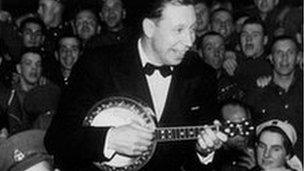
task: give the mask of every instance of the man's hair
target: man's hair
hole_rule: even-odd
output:
[[[260,19],[256,17],[251,17],[247,19],[246,19],[243,24],[242,26],[242,30],[246,25],[255,24],[260,25],[262,27],[263,35],[267,35],[268,33],[268,32],[263,21]]]
[[[210,8],[210,2],[207,0],[193,0],[194,5],[200,4],[204,4],[205,5],[209,8]]]
[[[222,38],[224,40],[223,36],[220,34],[214,31],[209,31],[211,32],[208,32],[202,36],[198,38],[197,42],[197,46],[200,48],[202,48],[204,44],[204,39],[205,41],[206,37],[211,36],[218,36]]]
[[[214,17],[215,15],[216,14],[220,12],[224,12],[228,13],[231,17],[232,21],[233,20],[233,16],[232,12],[225,8],[219,8],[215,10],[211,13],[210,18],[211,22]]]
[[[271,50],[272,54],[274,52],[274,48],[276,43],[280,41],[284,41],[289,40],[293,42],[295,44],[296,50],[298,53],[299,46],[297,42],[293,37],[285,35],[281,35],[283,36],[279,36],[274,39],[272,43]]]
[[[267,131],[277,133],[281,135],[282,135],[283,139],[283,145],[286,151],[286,154],[291,156],[289,157],[292,157],[294,154],[294,150],[291,142],[287,135],[279,128],[275,126],[267,126],[269,127],[265,127],[257,136],[257,138],[258,142],[263,132]]]
[[[36,17],[31,17],[24,19],[20,24],[20,32],[23,32],[26,25],[26,24],[31,23],[39,25],[43,34],[45,34],[46,30],[46,27],[43,21],[40,19]]]
[[[78,36],[71,33],[65,32],[67,33],[65,33],[59,38],[57,43],[56,50],[60,51],[59,50],[61,45],[62,40],[66,38],[75,38],[77,41],[79,45],[79,50],[82,51],[82,42],[80,38]]]
[[[27,47],[23,49],[22,50],[20,56],[16,62],[19,63],[22,61],[24,55],[28,53],[38,54],[40,56],[41,60],[45,57],[43,57],[44,55],[42,54],[44,54],[42,50],[40,48],[36,47],[31,47],[27,48]]]
[[[211,4],[211,8],[215,6],[216,5],[220,5],[220,8],[223,8],[229,10],[232,14],[232,11],[226,7],[224,6],[229,5],[231,4],[233,9],[233,4],[231,0],[213,0]]]
[[[161,18],[164,7],[168,4],[179,5],[194,5],[194,4],[193,0],[149,0],[147,5],[145,9],[143,18],[156,19],[157,19]]]
[[[103,0],[103,1],[98,2],[99,9],[101,10],[104,6],[105,5],[107,0]],[[125,5],[125,1],[123,0],[118,0],[122,3],[120,3],[122,8],[125,9],[126,8]]]
[[[251,119],[251,108],[245,103],[239,100],[235,99],[228,99],[223,101],[220,103],[220,107],[221,111],[225,106],[234,106],[239,107],[244,109],[247,119]],[[221,118],[223,121],[223,114],[221,114]]]

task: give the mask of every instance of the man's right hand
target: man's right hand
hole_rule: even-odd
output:
[[[263,88],[269,84],[272,79],[272,77],[270,76],[263,76],[259,77],[256,81],[256,83],[258,87]]]
[[[237,68],[237,64],[236,59],[230,58],[229,58],[225,60],[223,64],[223,67],[230,76],[233,76],[234,74],[235,69]]]
[[[122,154],[130,156],[138,156],[142,154],[143,152],[147,151],[149,146],[152,145],[153,136],[154,130],[151,130],[140,125],[138,123],[132,122],[131,124],[119,126],[109,130],[108,135],[108,147],[113,150],[120,154]]]

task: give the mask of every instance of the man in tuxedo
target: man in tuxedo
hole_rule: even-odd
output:
[[[153,143],[154,131],[147,128],[137,123],[133,123],[115,127],[89,127],[83,126],[83,121],[91,107],[100,100],[111,95],[123,95],[144,101],[153,111],[157,126],[162,127],[209,124],[217,117],[216,106],[216,75],[209,67],[193,56],[189,57],[185,55],[194,42],[196,21],[194,7],[191,0],[157,0],[148,10],[142,22],[143,33],[140,38],[123,47],[110,47],[100,50],[89,52],[77,63],[71,77],[71,84],[63,98],[58,114],[54,118],[45,138],[45,145],[49,152],[55,156],[55,162],[61,170],[98,170],[92,162],[101,162],[110,160],[116,153],[128,156],[139,156],[146,152],[149,146]],[[158,143],[154,155],[147,164],[140,170],[182,170],[194,170],[200,167],[201,161],[200,153],[196,149],[200,150],[212,147],[224,139],[209,129],[199,136],[199,141],[171,142]]]

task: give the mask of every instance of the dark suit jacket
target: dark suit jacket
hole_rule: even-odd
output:
[[[77,64],[72,74],[71,85],[62,99],[61,106],[58,113],[54,118],[45,138],[45,143],[46,147],[50,153],[55,155],[55,159],[60,167],[69,170],[93,170],[92,161],[103,161],[107,160],[103,154],[105,136],[109,128],[105,127],[83,127],[82,124],[88,110],[98,101],[106,97],[113,95],[124,95],[140,99],[153,108],[152,102],[147,82],[143,71],[138,52],[136,43],[131,43],[127,46],[118,49],[110,47],[105,51],[99,50],[91,52],[83,57]],[[216,106],[216,78],[209,66],[205,65],[197,58],[192,56],[186,57],[182,63],[174,68],[171,82],[165,107],[161,118],[157,125],[162,127],[187,125],[210,124],[217,117]],[[186,162],[198,163],[198,159],[195,152],[195,141],[163,143],[157,145],[156,151],[152,158],[143,170],[177,170]]]

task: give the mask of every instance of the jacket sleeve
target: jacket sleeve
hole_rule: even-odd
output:
[[[60,160],[69,161],[91,161],[103,161],[108,159],[103,155],[105,139],[109,127],[87,127],[83,126],[83,121],[91,107],[100,100],[105,97],[105,88],[108,84],[106,83],[104,63],[103,59],[94,58],[91,56],[82,56],[84,59],[77,62],[73,69],[70,86],[63,94],[59,105],[58,112],[54,117],[45,137],[45,145],[48,151]],[[90,57],[90,61],[85,59]]]

